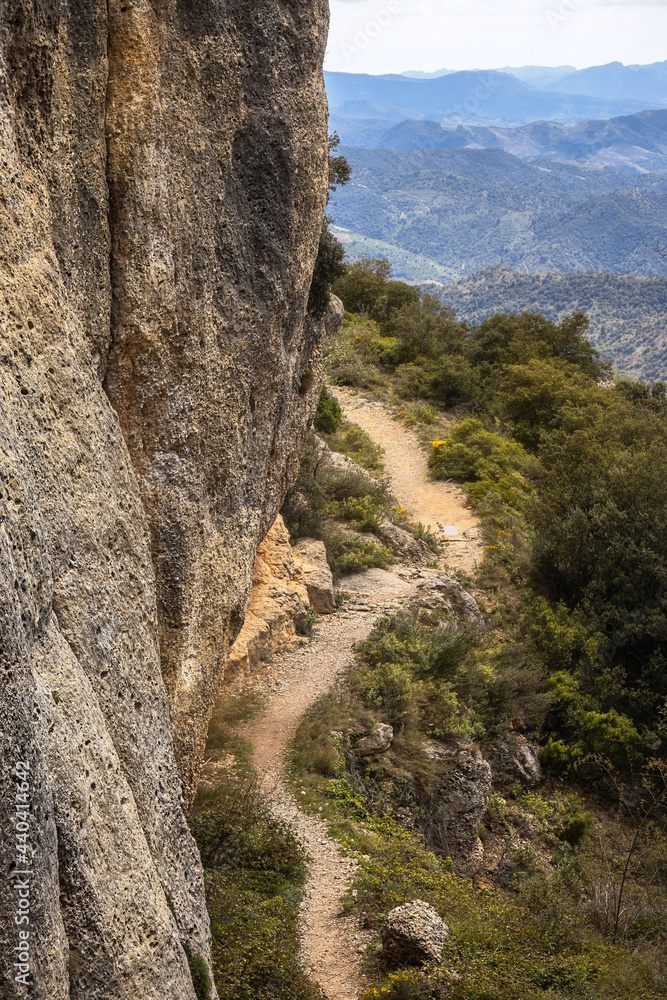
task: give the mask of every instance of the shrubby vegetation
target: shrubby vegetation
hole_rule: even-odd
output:
[[[312,436],[303,451],[299,473],[295,484],[286,497],[282,512],[293,542],[300,537],[315,538],[324,541],[329,564],[335,576],[356,572],[371,567],[386,567],[392,559],[392,551],[371,535],[390,513],[390,502],[385,481],[382,477],[382,452],[361,429],[341,420],[339,407],[324,388],[314,426],[334,428],[321,436],[332,450],[352,457],[357,466],[332,463],[316,437]]]
[[[543,717],[546,701],[539,693],[537,670],[504,655],[477,631],[466,626],[448,627],[446,615],[416,607],[381,620],[360,648],[349,676],[314,706],[299,726],[292,756],[292,773],[302,800],[326,818],[333,835],[358,853],[361,868],[345,904],[374,935],[366,960],[367,974],[378,984],[364,993],[364,1000],[384,997],[423,1000],[452,997],[462,1000],[618,1000],[629,996],[653,1000],[665,996],[663,927],[667,909],[664,875],[667,846],[656,809],[665,775],[658,769],[654,786],[647,776],[647,802],[631,808],[628,825],[609,822],[602,811],[593,812],[579,793],[554,785],[542,791],[523,791],[516,783],[492,794],[480,834],[491,852],[503,844],[496,885],[456,874],[440,836],[438,783],[443,769],[422,751],[425,739],[475,738],[483,744],[507,729],[507,721],[520,713],[529,727]],[[431,964],[420,970],[397,970],[382,958],[378,930],[388,910],[414,897],[428,901],[441,914],[453,933],[446,939],[442,965]],[[378,720],[394,726],[394,743],[387,754],[361,758],[354,750],[359,736]]]
[[[361,260],[350,264],[335,291],[361,312],[349,315],[326,354],[331,381],[354,385],[353,371],[362,371],[364,384],[384,384],[399,397],[454,409],[459,421],[445,440],[435,442],[429,462],[435,475],[461,483],[484,517],[488,544],[485,579],[511,607],[502,626],[515,660],[541,665],[552,707],[537,727],[545,744],[545,760],[557,769],[590,753],[607,754],[617,766],[630,770],[667,751],[667,405],[664,384],[611,379],[610,369],[586,339],[588,319],[580,312],[555,323],[536,313],[494,315],[475,327],[457,321],[454,313],[431,296],[392,280],[386,261]]]

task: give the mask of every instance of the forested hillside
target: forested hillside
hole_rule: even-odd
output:
[[[550,320],[558,321],[579,310],[584,311],[591,321],[587,336],[607,361],[636,376],[653,380],[667,378],[667,267],[664,277],[643,277],[593,272],[582,272],[568,275],[558,274],[525,275],[504,267],[489,268],[446,288],[429,285],[429,290],[441,301],[454,309],[459,319],[477,324],[497,312],[540,312]]]
[[[602,271],[629,274],[660,274],[662,265],[654,250],[657,238],[667,231],[667,175],[655,174],[632,176],[611,169],[540,160],[530,164],[499,150],[420,150],[412,153],[348,148],[342,149],[353,169],[353,181],[336,195],[336,223],[357,234],[424,257],[447,269],[452,281],[489,266],[502,265],[524,273]],[[418,275],[403,273],[396,260],[396,276],[418,280]],[[385,254],[394,263],[391,251]]]

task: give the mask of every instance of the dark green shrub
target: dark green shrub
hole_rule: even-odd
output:
[[[342,412],[339,404],[330,394],[325,385],[323,385],[317,411],[314,420],[314,428],[318,433],[331,434],[336,432],[342,420]]]
[[[330,304],[331,286],[334,281],[345,273],[344,262],[345,252],[343,246],[329,229],[329,224],[331,220],[327,218],[322,229],[308,302],[308,312],[316,318],[323,318],[327,312]]]
[[[207,964],[204,958],[200,955],[192,952],[187,942],[183,941],[182,946],[186,955],[197,1000],[211,1000],[211,996],[212,984]]]
[[[479,419],[469,418],[455,426],[446,440],[433,443],[433,450],[429,459],[429,466],[437,478],[445,478],[463,482],[472,482],[480,480],[498,480],[514,471],[520,473],[530,466],[530,456],[520,444],[496,433],[487,431]]]

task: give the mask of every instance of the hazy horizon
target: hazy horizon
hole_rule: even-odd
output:
[[[667,3],[663,0],[331,0],[331,24],[325,69],[333,71],[379,74],[422,71],[486,69],[532,65],[550,67],[569,65],[579,69],[618,61],[625,65],[658,63],[667,59]]]

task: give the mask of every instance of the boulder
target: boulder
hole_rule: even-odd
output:
[[[435,579],[425,581],[419,584],[419,589],[427,595],[428,607],[440,607],[451,611],[454,615],[480,627],[484,626],[484,620],[476,601],[454,578],[444,573]]]
[[[539,747],[536,741],[528,739],[520,734],[513,733],[506,738],[496,743],[492,750],[493,759],[499,770],[503,772],[510,778],[517,779],[527,788],[534,788],[542,781],[542,770],[539,758]]]
[[[434,813],[439,819],[439,834],[443,846],[454,860],[460,862],[467,868],[474,858],[477,847],[478,830],[487,807],[492,784],[492,772],[490,766],[476,746],[455,742],[444,744],[429,741],[423,750],[430,759],[441,763],[442,771],[434,791],[430,793]]]
[[[381,542],[391,548],[393,552],[401,562],[414,565],[423,565],[433,558],[433,554],[424,541],[416,539],[407,531],[388,520],[384,520],[375,533]]]
[[[305,586],[309,603],[317,614],[327,614],[335,612],[336,606],[332,573],[327,562],[326,550],[323,542],[307,538],[303,538],[298,540],[294,549],[294,583]]]
[[[431,961],[441,962],[445,937],[449,935],[449,929],[432,906],[421,900],[415,900],[392,909],[387,915],[381,929],[382,944],[385,957],[400,963],[418,965]]]
[[[358,755],[365,756],[386,751],[391,745],[393,741],[393,727],[387,724],[377,723],[371,730],[369,734],[361,739],[358,743],[356,748]]]
[[[405,594],[409,593],[409,589],[404,580],[394,574],[379,568],[372,568],[342,577],[339,582],[339,589],[343,592],[355,595],[364,595],[369,596],[396,593]]]

